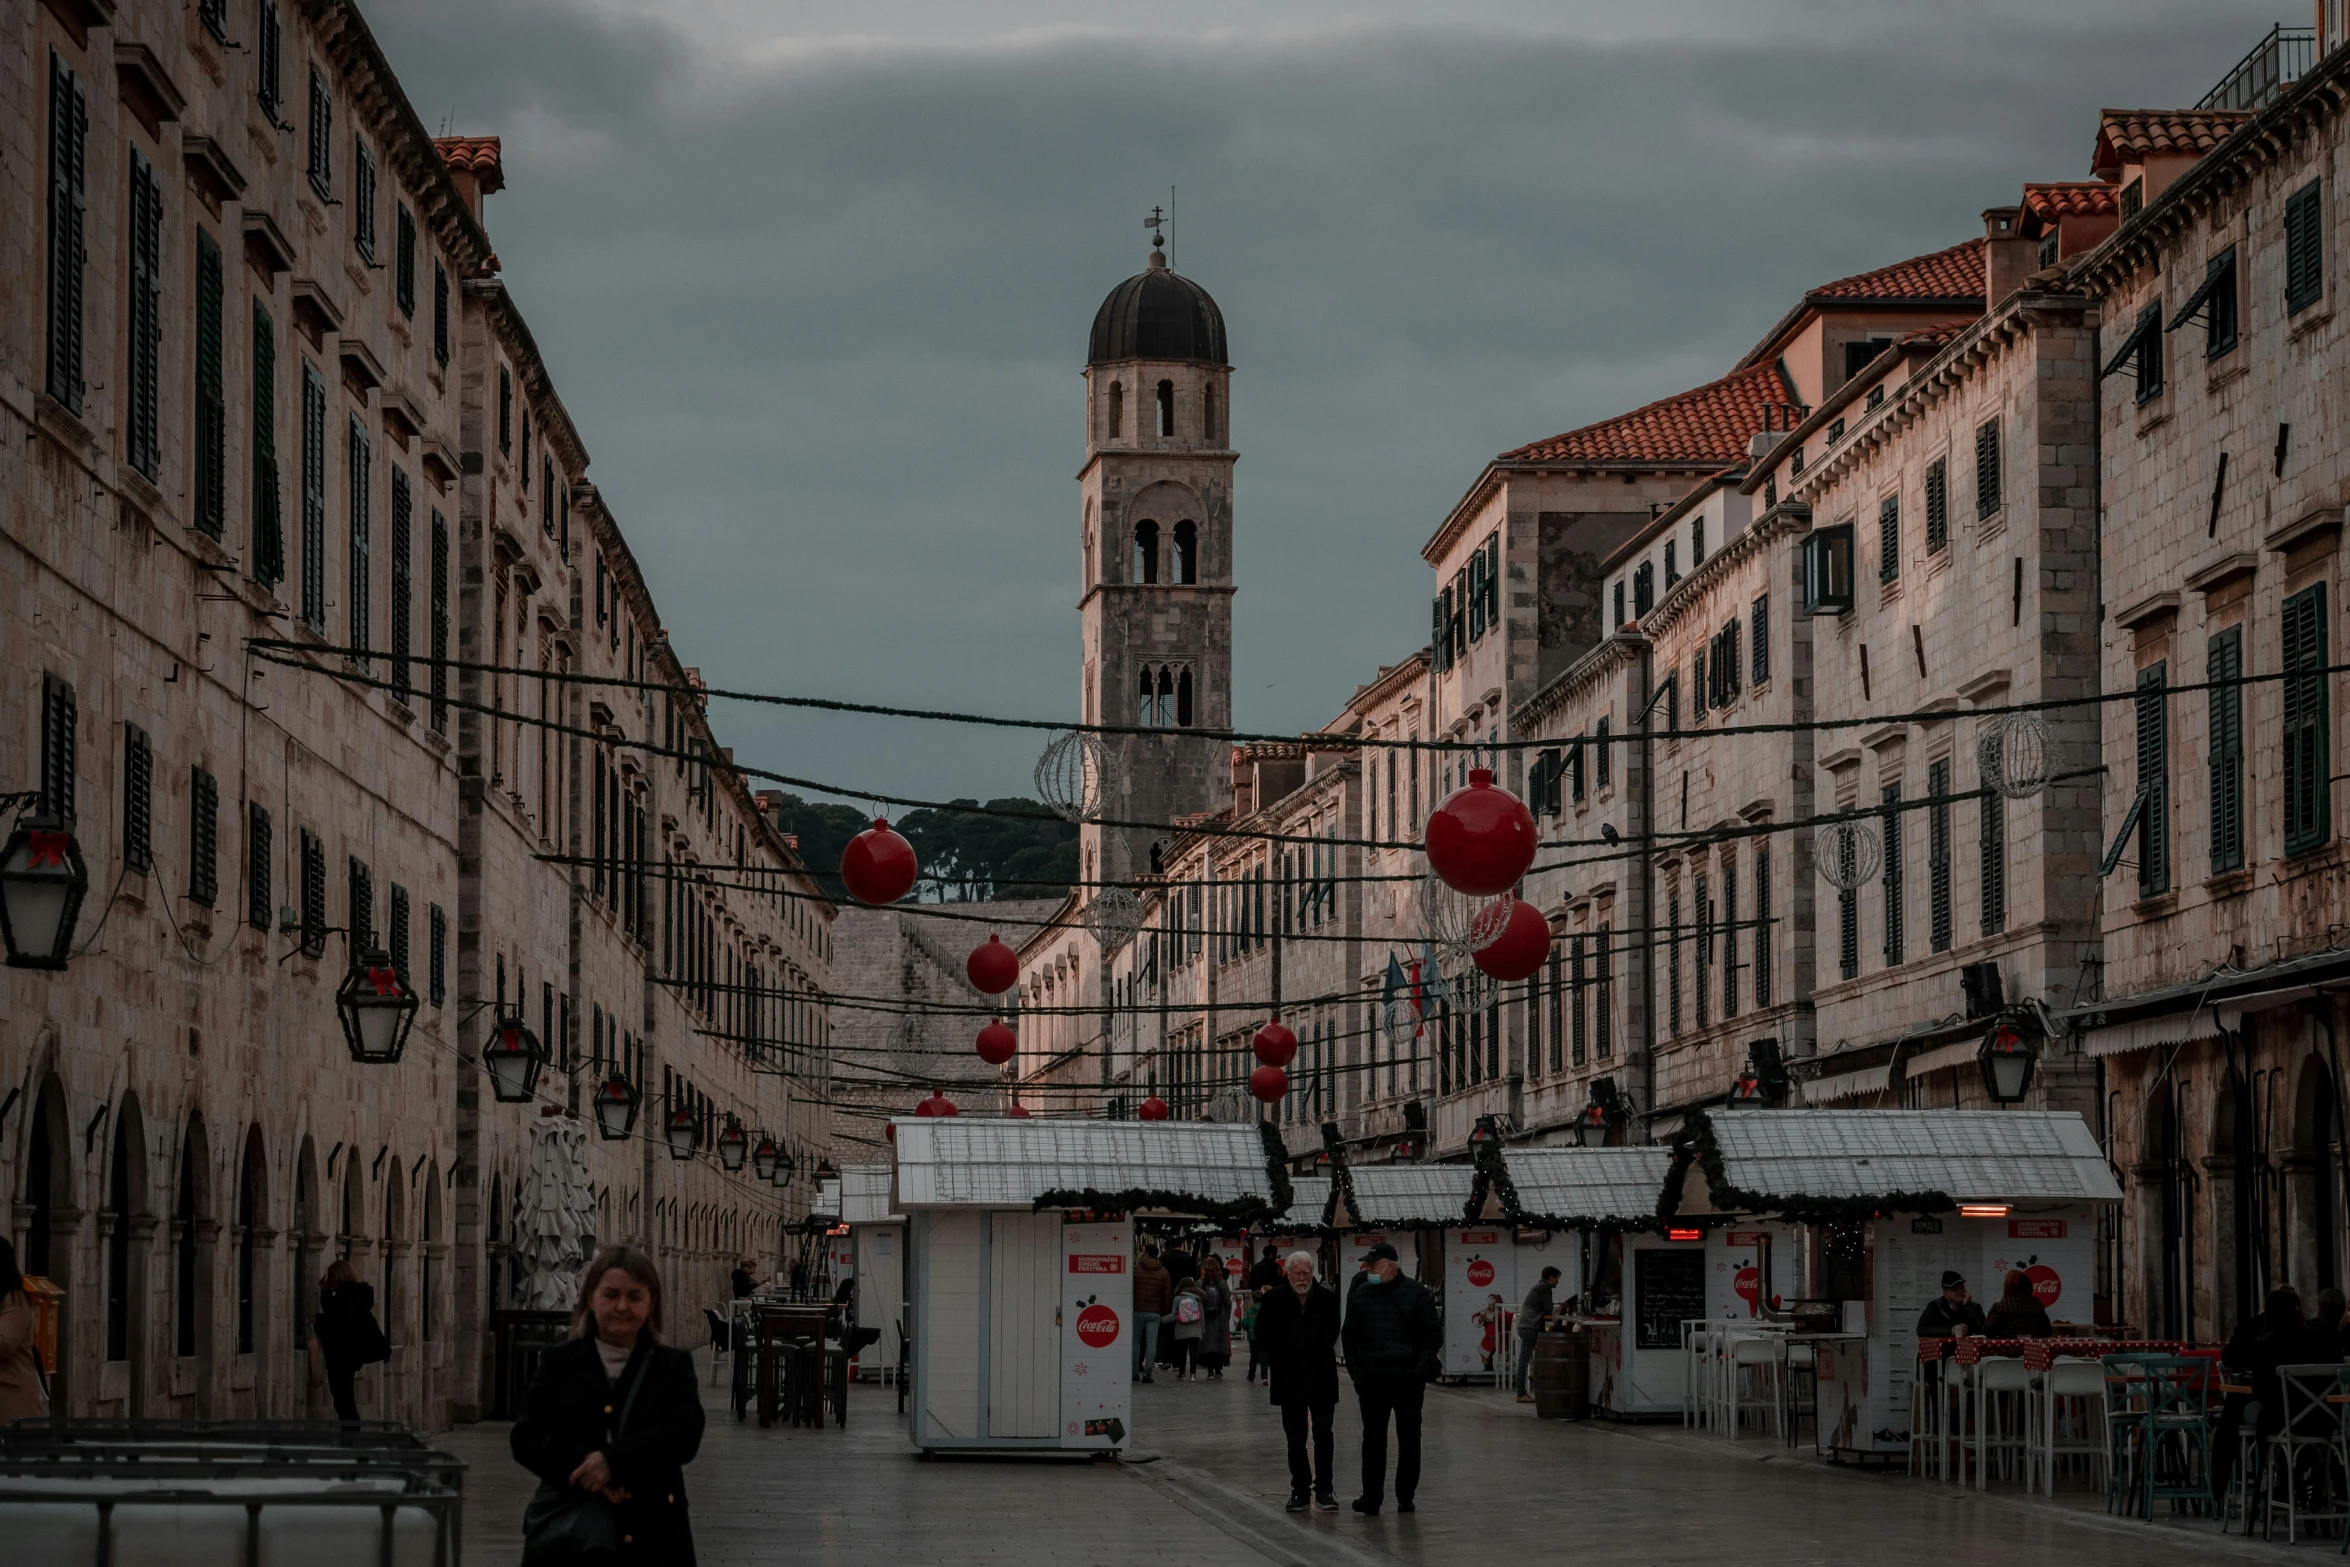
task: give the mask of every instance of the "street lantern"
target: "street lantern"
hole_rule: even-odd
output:
[[[1586,1106],[1579,1112],[1574,1125],[1578,1146],[1605,1146],[1608,1141],[1611,1124],[1624,1118],[1629,1108],[1611,1076],[1594,1079]]]
[[[1473,1156],[1481,1152],[1496,1140],[1498,1133],[1496,1121],[1492,1115],[1479,1115],[1467,1140]]]
[[[419,1002],[414,992],[402,982],[387,953],[372,947],[360,956],[337,991],[336,1005],[351,1059],[367,1065],[392,1065],[401,1059]]]
[[[673,1159],[686,1160],[693,1158],[698,1149],[700,1135],[698,1123],[692,1109],[680,1104],[667,1118],[665,1129],[666,1138]]]
[[[593,1108],[600,1134],[604,1140],[623,1141],[630,1137],[641,1103],[641,1096],[631,1081],[623,1074],[615,1072],[598,1087],[593,1097]]]
[[[2026,1097],[2037,1060],[2038,1049],[2014,1021],[2002,1017],[1987,1033],[1979,1054],[1987,1096],[1996,1104],[2016,1104]]]
[[[489,1075],[495,1099],[502,1103],[527,1103],[534,1098],[545,1060],[542,1044],[517,1012],[500,1015],[481,1051],[482,1064]]]
[[[837,1173],[834,1167],[828,1158],[821,1158],[814,1171],[815,1178],[819,1180],[828,1180],[834,1178]]]
[[[51,818],[21,823],[0,852],[0,938],[4,938],[9,966],[59,970],[67,967],[76,923],[88,886],[87,870],[72,832]]]
[[[749,1147],[748,1137],[740,1123],[730,1114],[727,1125],[717,1139],[716,1148],[723,1168],[730,1172],[739,1172],[743,1167]]]
[[[751,1155],[753,1168],[757,1178],[764,1181],[772,1181],[776,1174],[779,1154],[772,1136],[762,1134]]]
[[[1762,1039],[1751,1042],[1748,1062],[1734,1082],[1730,1097],[1732,1105],[1766,1107],[1777,1100],[1784,1091],[1786,1076],[1776,1039]]]

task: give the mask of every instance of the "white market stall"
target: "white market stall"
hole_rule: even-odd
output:
[[[1504,1148],[1489,1144],[1479,1155],[1473,1212],[1506,1234],[1526,1228],[1585,1237],[1579,1245],[1554,1247],[1552,1261],[1563,1270],[1558,1299],[1580,1298],[1574,1321],[1590,1334],[1590,1401],[1602,1412],[1626,1418],[1680,1414],[1686,1379],[1679,1322],[1703,1314],[1706,1263],[1702,1229],[1663,1234],[1657,1220],[1657,1194],[1670,1166],[1670,1151],[1661,1146]]]
[[[1250,1228],[1257,1240],[1257,1256],[1285,1257],[1291,1250],[1304,1250],[1316,1263],[1317,1275],[1335,1286],[1334,1263],[1323,1247],[1331,1232],[1327,1219],[1334,1186],[1331,1176],[1290,1176],[1291,1199],[1285,1208],[1254,1223]]]
[[[1774,1282],[1784,1294],[1840,1303],[1841,1328],[1817,1355],[1819,1446],[1841,1458],[1891,1460],[1908,1454],[1911,1390],[1917,1367],[1916,1321],[1949,1269],[1964,1274],[1979,1299],[1994,1300],[2007,1270],[2025,1271],[2056,1324],[2092,1322],[2095,1230],[2101,1206],[2123,1199],[2103,1152],[2079,1114],[2071,1112],[1924,1110],[1714,1110],[1693,1112],[1674,1143],[1659,1210],[1668,1224],[1741,1229],[1759,1217],[1800,1224],[1789,1266],[1773,1265]]]
[[[1488,1225],[1465,1228],[1475,1173],[1468,1164],[1378,1163],[1354,1167],[1341,1160],[1335,1165],[1332,1222],[1340,1236],[1341,1276],[1350,1282],[1370,1246],[1383,1242],[1395,1246],[1402,1269],[1437,1292],[1444,1325],[1441,1369],[1446,1377],[1486,1376],[1507,1365],[1510,1324],[1520,1296],[1514,1247],[1509,1229]]]
[[[852,1164],[841,1167],[838,1178],[838,1216],[848,1232],[845,1247],[837,1236],[833,1242],[836,1256],[845,1253],[847,1271],[857,1282],[856,1325],[881,1332],[869,1356],[860,1358],[860,1375],[887,1374],[899,1365],[904,1341],[905,1301],[904,1278],[905,1215],[891,1210],[893,1170],[885,1164]],[[836,1259],[836,1283],[843,1265]]]
[[[1292,1196],[1278,1143],[1250,1124],[964,1117],[895,1121],[894,1211],[906,1215],[907,1330],[911,1339],[910,1438],[921,1451],[1049,1450],[1104,1453],[1124,1447],[1129,1437],[1134,1219],[1138,1216],[1198,1217],[1239,1226],[1285,1208]]]

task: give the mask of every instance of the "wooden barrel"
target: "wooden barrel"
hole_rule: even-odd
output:
[[[1582,1419],[1588,1417],[1589,1338],[1585,1331],[1576,1329],[1544,1331],[1537,1338],[1529,1379],[1538,1419]]]

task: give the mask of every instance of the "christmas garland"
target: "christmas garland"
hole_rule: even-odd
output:
[[[1847,1197],[1772,1195],[1733,1186],[1726,1173],[1723,1157],[1706,1112],[1694,1112],[1672,1144],[1672,1160],[1658,1206],[1659,1223],[1676,1217],[1688,1171],[1693,1163],[1704,1175],[1713,1204],[1720,1212],[1771,1216],[1798,1222],[1851,1223],[1901,1212],[1927,1214],[1946,1212],[1958,1206],[1955,1199],[1940,1191],[1893,1192]]]
[[[1531,1213],[1525,1209],[1507,1166],[1499,1137],[1484,1142],[1475,1152],[1475,1172],[1463,1222],[1478,1223],[1489,1196],[1499,1197],[1503,1222],[1514,1228],[1537,1228],[1548,1232],[1575,1231],[1609,1234],[1639,1231],[1657,1232],[1663,1228],[1663,1217],[1646,1215],[1630,1218],[1593,1218],[1561,1219],[1553,1215]]]
[[[1272,1123],[1260,1122],[1258,1127],[1272,1199],[1251,1195],[1224,1202],[1207,1201],[1195,1193],[1140,1186],[1108,1191],[1092,1188],[1051,1189],[1035,1197],[1031,1211],[1070,1209],[1100,1213],[1132,1213],[1151,1212],[1195,1215],[1227,1227],[1242,1227],[1285,1212],[1295,1197],[1287,1171],[1288,1153]]]

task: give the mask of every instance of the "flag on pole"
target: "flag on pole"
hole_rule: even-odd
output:
[[[1450,1000],[1442,976],[1440,966],[1430,944],[1423,942],[1423,977],[1427,999],[1420,1004],[1420,1009],[1424,1015],[1431,1004],[1442,1004]]]

